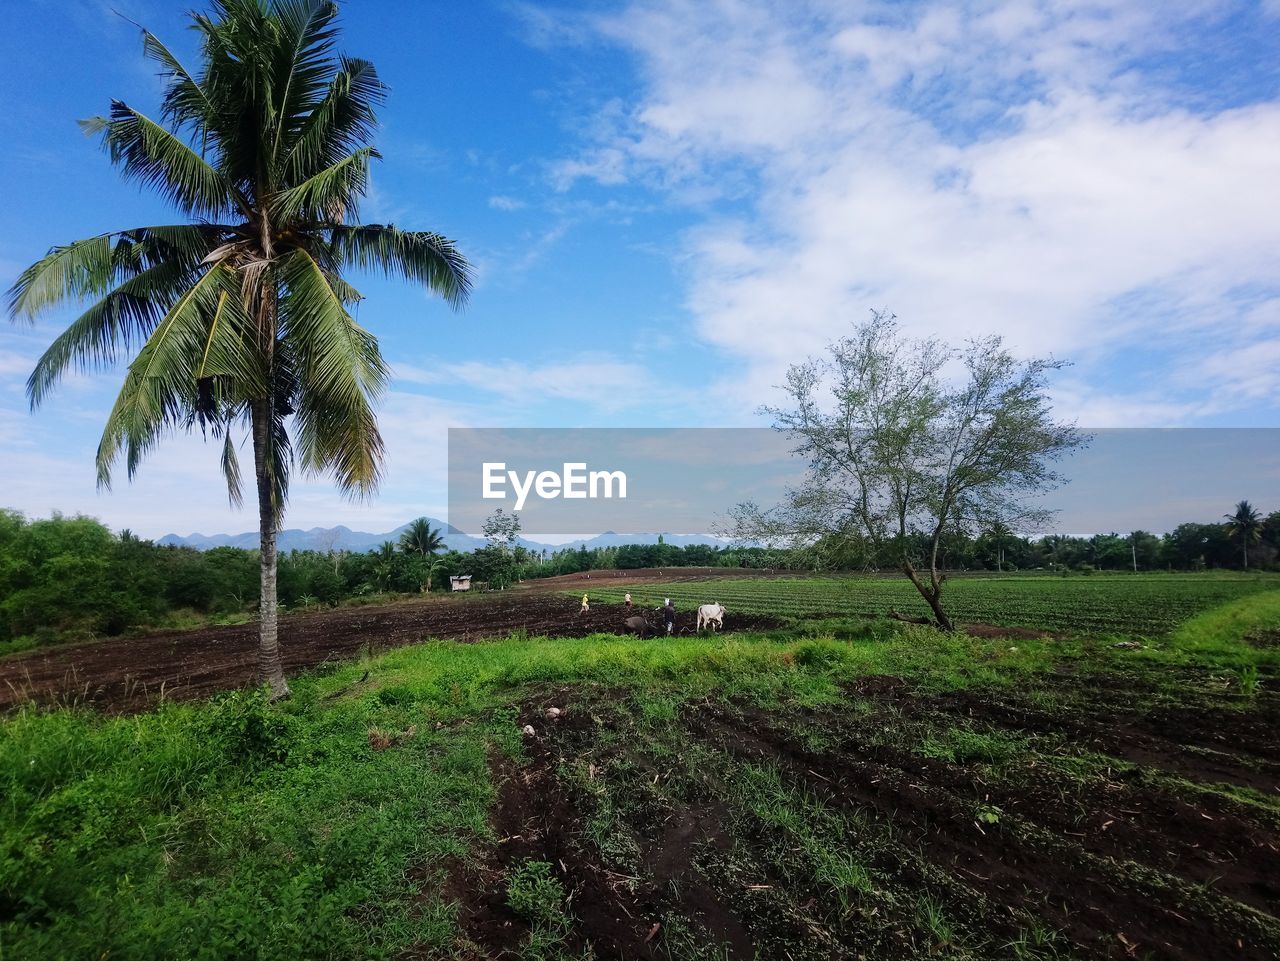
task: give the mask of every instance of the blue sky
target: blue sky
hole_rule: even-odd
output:
[[[999,332],[1019,354],[1052,354],[1075,361],[1053,386],[1058,412],[1088,426],[1280,426],[1280,57],[1280,3],[1189,0],[1172,6],[1125,0],[939,3],[640,0],[584,4],[397,2],[347,2],[344,50],[373,60],[390,88],[366,219],[438,230],[456,239],[480,271],[471,307],[458,316],[417,291],[369,277],[359,320],[380,335],[397,377],[382,410],[389,449],[388,480],[375,502],[350,505],[319,480],[296,484],[287,524],[387,529],[418,513],[444,513],[447,426],[753,426],[788,364],[816,351],[877,305],[892,306],[909,332],[951,338]],[[159,91],[132,26],[110,11],[119,10],[189,53],[182,2],[63,0],[0,7],[6,101],[0,173],[9,189],[0,211],[0,279],[5,285],[54,243],[171,217],[162,205],[124,183],[73,121],[105,109],[111,96],[152,111]],[[216,450],[182,437],[158,452],[133,483],[95,492],[92,453],[120,371],[69,378],[53,402],[29,415],[21,381],[70,311],[0,331],[0,456],[6,466],[5,504],[35,514],[82,511],[150,535],[251,529],[253,517],[228,508],[216,474]],[[1266,503],[1275,478],[1242,476],[1239,495]]]

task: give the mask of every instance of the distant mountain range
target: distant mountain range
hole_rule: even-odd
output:
[[[376,548],[385,541],[398,542],[401,535],[410,525],[406,524],[384,534],[354,531],[344,525],[331,528],[287,529],[278,534],[278,549],[282,551],[298,550],[363,552]],[[558,550],[584,545],[588,548],[613,547],[629,544],[656,544],[660,535],[665,543],[677,546],[700,544],[724,546],[727,542],[709,535],[683,535],[646,533],[624,534],[608,531],[588,539],[555,545],[519,538],[517,543],[531,551],[552,553]],[[159,544],[191,547],[202,550],[223,546],[251,549],[257,549],[259,536],[256,531],[237,534],[191,534],[186,536],[170,533],[158,539]],[[445,531],[443,539],[447,548],[464,552],[475,550],[486,543],[482,538],[472,537],[434,518],[427,518],[431,525]]]

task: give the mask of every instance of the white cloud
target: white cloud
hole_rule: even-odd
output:
[[[0,349],[0,381],[5,381],[16,378],[24,381],[34,367],[36,358],[20,352],[6,349]]]
[[[519,199],[504,195],[494,195],[489,197],[488,202],[490,208],[508,212],[519,210],[525,207],[526,203]]]
[[[1209,384],[1220,383],[1228,385],[1233,393],[1246,399],[1269,405],[1280,405],[1280,378],[1277,374],[1280,369],[1280,338],[1263,343],[1229,348],[1208,354],[1197,365],[1198,374]]]
[[[1265,366],[1224,362],[1213,385],[1174,378],[1187,396],[1154,400],[1107,382],[1112,362],[1134,347],[1167,351],[1171,375],[1194,368],[1208,338],[1239,337],[1257,305],[1237,303],[1241,291],[1280,288],[1280,217],[1280,102],[1261,103],[1208,113],[1190,111],[1133,65],[1142,52],[1177,56],[1191,31],[1212,23],[1226,5],[1209,1],[1160,7],[1124,0],[974,2],[965,4],[768,4],[740,1],[636,0],[621,13],[592,21],[599,34],[636,54],[645,84],[635,103],[610,107],[610,131],[556,169],[562,185],[575,177],[656,184],[680,200],[719,194],[721,207],[684,238],[687,302],[700,337],[749,364],[741,382],[756,394],[802,354],[817,350],[874,306],[889,305],[910,331],[958,338],[997,331],[1017,350],[1077,358],[1084,389],[1061,389],[1064,406],[1151,423],[1184,420],[1276,401]],[[1235,348],[1263,358],[1278,341],[1275,324],[1261,324]]]
[[[569,355],[564,360],[530,363],[509,359],[457,362],[433,362],[429,367],[402,363],[395,364],[395,377],[404,382],[431,386],[460,385],[524,408],[555,401],[578,402],[597,410],[614,411],[638,405],[652,406],[684,396],[678,389],[663,386],[646,367],[601,353],[582,352]]]

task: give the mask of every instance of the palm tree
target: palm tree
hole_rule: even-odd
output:
[[[235,436],[243,431],[251,438],[260,529],[261,584],[259,674],[277,697],[287,693],[277,640],[276,540],[295,460],[305,472],[329,474],[346,495],[367,497],[379,481],[384,446],[373,409],[389,375],[374,336],[356,323],[348,309],[362,297],[343,272],[373,269],[423,284],[457,308],[470,292],[470,266],[451,242],[438,234],[358,223],[357,211],[376,152],[369,143],[385,90],[370,63],[335,54],[337,6],[329,0],[213,0],[211,15],[191,14],[200,42],[200,70],[190,73],[154,35],[143,30],[144,54],[159,66],[165,92],[157,120],[114,100],[109,115],[82,122],[85,130],[98,135],[123,176],[154,189],[176,207],[185,222],[109,232],[53,249],[23,273],[8,294],[11,317],[29,319],[65,300],[93,302],[42,355],[26,386],[33,409],[43,401],[68,368],[91,369],[133,356],[96,453],[99,486],[109,487],[113,466],[123,457],[131,478],[142,460],[166,433],[198,427],[222,442],[222,468],[233,504],[242,496]]]
[[[447,565],[446,559],[432,556],[427,562],[425,568],[426,581],[425,586],[426,592],[430,592],[435,575],[445,569]]]
[[[375,557],[374,573],[380,590],[384,592],[389,590],[390,584],[395,572],[396,544],[389,540],[384,542],[373,552]]]
[[[987,537],[991,545],[996,551],[997,568],[998,572],[1002,572],[1006,545],[1013,539],[1013,533],[1002,521],[996,520],[991,525],[987,533]]]
[[[434,554],[445,547],[442,531],[437,528],[433,528],[427,517],[420,517],[412,522],[402,534],[400,540],[401,549],[406,553],[415,553],[423,557]]]
[[[1260,541],[1263,525],[1262,519],[1255,508],[1247,500],[1243,500],[1236,505],[1235,513],[1224,515],[1227,521],[1226,526],[1231,537],[1238,537],[1242,543],[1242,555],[1243,567],[1247,570],[1248,560],[1248,547],[1250,543]]]
[[[402,534],[400,540],[401,549],[407,554],[416,554],[420,558],[425,560],[431,557],[445,546],[441,530],[432,527],[427,517],[420,517],[412,522]],[[433,569],[429,562],[425,570],[426,580],[420,591],[430,592]]]

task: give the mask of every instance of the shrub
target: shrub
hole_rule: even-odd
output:
[[[507,899],[512,910],[535,926],[548,927],[557,927],[566,921],[563,909],[565,894],[562,885],[552,874],[552,865],[542,861],[528,861],[514,870],[508,880]]]
[[[848,648],[835,642],[822,640],[815,640],[802,643],[795,649],[794,656],[796,662],[802,666],[810,668],[827,669],[836,668],[848,660],[849,656]]]
[[[229,757],[247,759],[250,763],[275,764],[284,761],[288,756],[294,740],[294,734],[289,719],[271,705],[264,689],[248,691],[234,691],[221,698],[217,703],[216,709],[207,717],[205,734]]]

